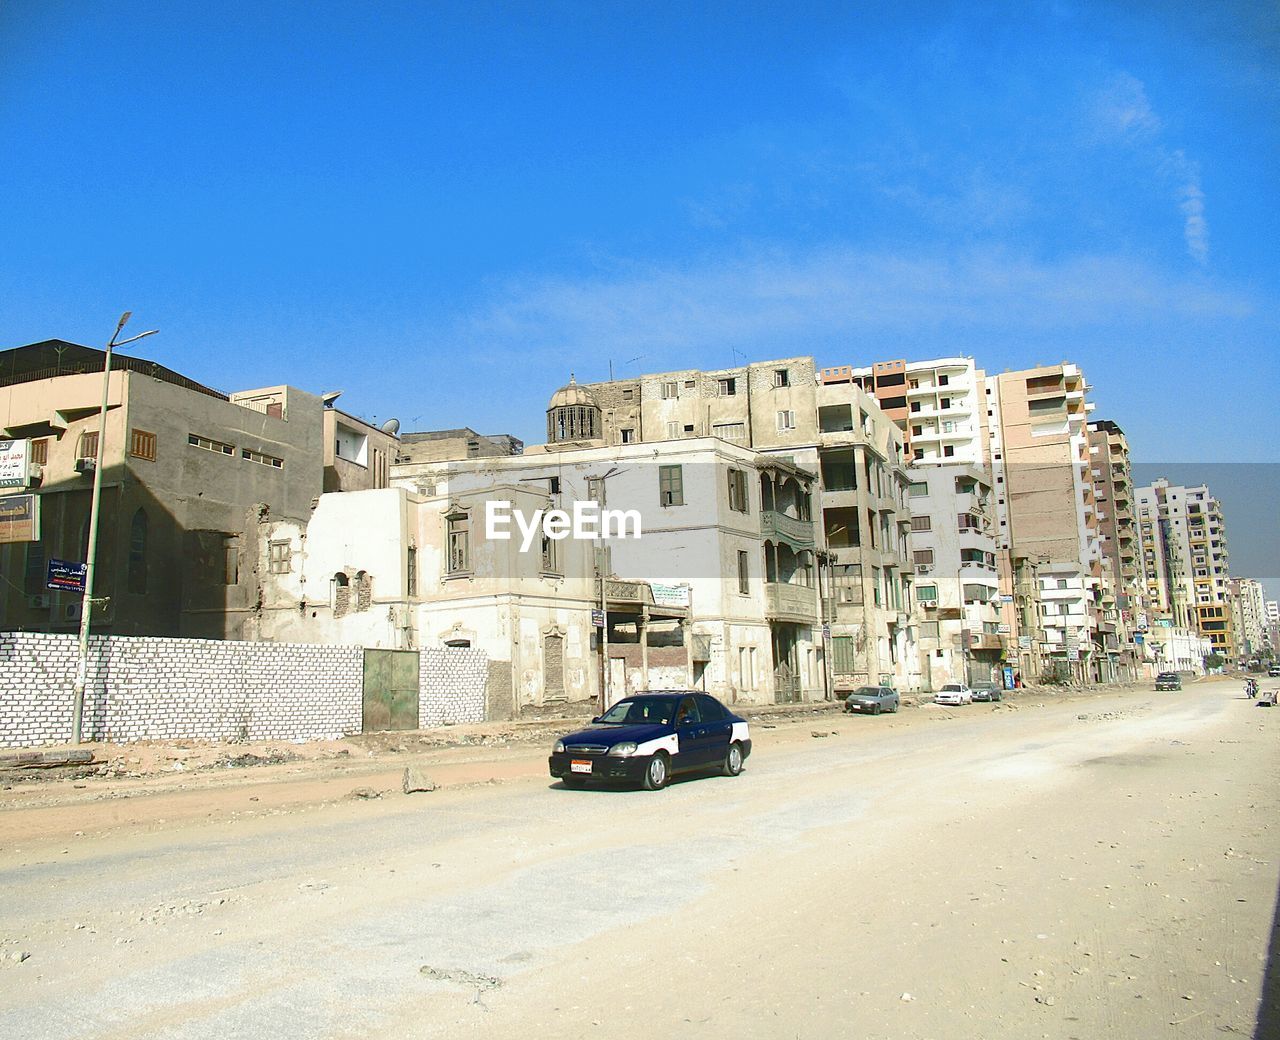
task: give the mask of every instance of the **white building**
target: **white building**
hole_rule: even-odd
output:
[[[322,496],[308,524],[266,523],[263,532],[264,596],[260,614],[261,638],[358,644],[393,648],[465,646],[483,649],[489,657],[490,716],[502,717],[559,700],[615,699],[638,690],[696,685],[731,703],[823,699],[831,694],[818,624],[819,600],[812,505],[815,477],[784,460],[709,437],[667,443],[596,447],[442,463],[416,462],[392,467],[392,489]],[[605,510],[638,518],[639,538],[555,537],[559,529],[533,526],[552,509],[587,517]],[[596,624],[607,618],[607,640]]]
[[[916,578],[915,591],[922,618],[919,637],[924,689],[935,690],[948,681],[994,681],[999,673],[1009,627],[1002,620],[990,479],[985,470],[974,465],[954,466],[919,466],[911,470],[910,501],[912,516],[910,541]]]

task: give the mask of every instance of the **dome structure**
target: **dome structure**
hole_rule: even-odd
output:
[[[547,413],[547,435],[549,443],[557,443],[598,439],[602,437],[601,409],[591,391],[577,383],[572,373],[569,383],[558,390],[552,395]]]

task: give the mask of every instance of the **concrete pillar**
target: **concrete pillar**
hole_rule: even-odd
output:
[[[648,632],[649,614],[647,606],[642,606],[642,613],[637,623],[641,652],[641,691],[649,690],[649,661]]]
[[[685,654],[687,674],[687,686],[692,689],[694,685],[693,629],[691,620],[687,618],[680,622],[685,650]]]

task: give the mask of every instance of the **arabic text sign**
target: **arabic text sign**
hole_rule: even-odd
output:
[[[10,543],[36,541],[40,539],[40,523],[39,498],[31,493],[0,497],[0,543]]]
[[[85,591],[86,574],[87,568],[85,563],[60,560],[51,558],[48,563],[46,587],[53,590],[67,591],[81,593]]]
[[[29,440],[4,439],[0,441],[0,488],[26,487],[28,483],[29,457]]]

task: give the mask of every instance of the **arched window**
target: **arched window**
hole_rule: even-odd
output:
[[[144,595],[147,591],[148,516],[144,508],[138,508],[131,521],[127,579],[128,591],[133,594]]]
[[[333,577],[332,582],[333,598],[332,602],[333,616],[337,618],[346,615],[350,608],[350,590],[348,576],[343,572],[336,572]]]

